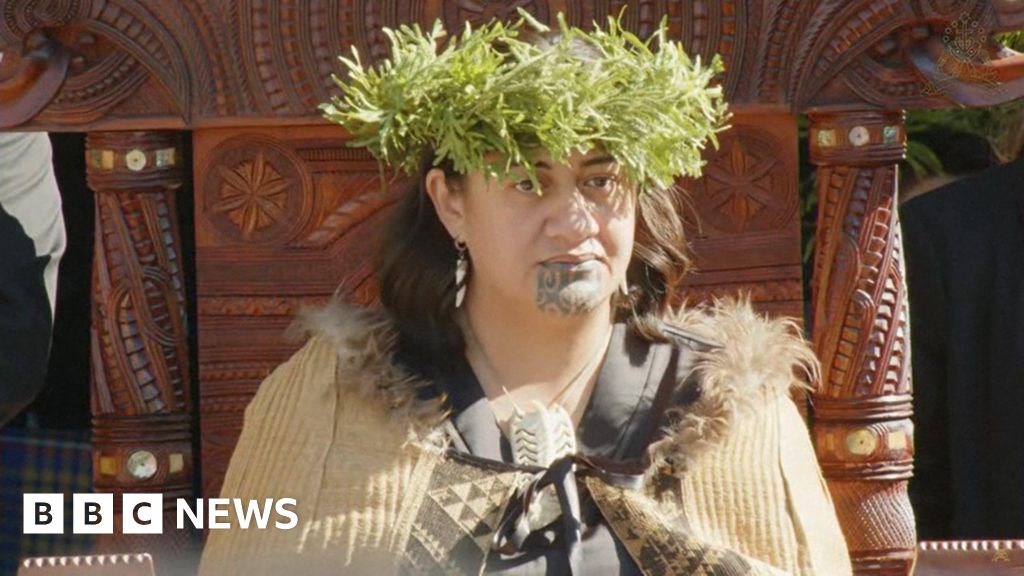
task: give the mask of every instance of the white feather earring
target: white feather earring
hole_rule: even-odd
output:
[[[466,288],[465,283],[465,279],[468,267],[468,259],[466,256],[466,245],[464,241],[456,239],[455,245],[458,252],[455,270],[455,282],[456,292],[455,307],[458,308],[460,307],[464,298]]]
[[[627,296],[629,295],[628,288],[628,284],[627,280],[624,276],[623,278],[619,288],[620,291],[623,296]]]

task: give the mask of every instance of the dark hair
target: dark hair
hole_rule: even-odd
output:
[[[415,354],[417,363],[424,367],[432,365],[431,359],[452,357],[462,353],[464,345],[461,332],[453,319],[455,295],[454,271],[457,255],[454,241],[440,220],[426,190],[425,177],[434,166],[435,153],[430,151],[423,156],[416,179],[403,190],[382,233],[376,267],[381,304],[392,314],[398,329],[401,348]],[[613,298],[615,321],[626,321],[630,330],[649,341],[666,343],[669,339],[661,332],[660,321],[673,301],[680,281],[690,267],[680,209],[681,190],[674,186],[664,189],[647,189],[638,195],[634,251],[627,272],[629,296],[617,292]],[[447,160],[435,166],[444,171],[448,183],[458,190],[462,177]],[[581,59],[595,61],[601,57],[592,47],[581,43],[575,50]],[[557,38],[554,34],[532,34],[525,39],[542,48]]]
[[[404,188],[383,227],[379,238],[376,268],[381,305],[391,313],[399,332],[400,347],[426,359],[444,357],[453,351],[461,353],[463,344],[461,332],[453,320],[455,298],[454,271],[457,255],[453,239],[441,222],[426,190],[425,176],[434,167],[432,158],[422,160],[416,179]],[[448,181],[454,184],[462,179],[447,160],[437,167],[443,170]]]

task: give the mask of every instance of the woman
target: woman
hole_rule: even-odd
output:
[[[686,268],[685,241],[670,179],[699,170],[699,146],[724,125],[720,91],[707,85],[715,69],[693,64],[660,32],[658,53],[630,39],[612,20],[607,32],[570,28],[524,40],[517,25],[492,24],[463,34],[452,49],[437,52],[438,28],[426,37],[413,28],[390,33],[393,57],[374,74],[352,60],[345,96],[326,111],[388,164],[420,168],[385,234],[377,273],[383,309],[374,311],[337,303],[307,315],[301,325],[313,337],[263,383],[249,407],[221,496],[237,498],[296,498],[300,525],[293,531],[211,531],[203,561],[203,573],[337,572],[376,573],[637,574],[849,574],[845,545],[802,420],[788,395],[798,372],[814,380],[815,358],[789,324],[759,318],[746,303],[720,303],[710,310],[671,310],[676,284]]]

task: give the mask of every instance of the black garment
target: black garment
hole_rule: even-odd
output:
[[[920,535],[924,539],[976,538],[1019,538],[1024,536],[1024,343],[1024,158],[1010,164],[958,181],[907,202],[900,210],[903,229],[910,309],[915,415],[916,470],[910,486]]]
[[[32,241],[25,233],[18,221],[4,210],[0,203],[0,305],[0,406],[0,425],[13,417],[36,396],[45,379],[52,324],[43,273],[48,261],[48,257],[37,257]]]
[[[614,326],[608,350],[577,431],[578,452],[584,455],[642,463],[646,448],[665,422],[658,409],[672,404],[683,405],[693,401],[699,392],[695,378],[688,378],[692,371],[694,350],[706,349],[709,344],[673,327],[666,327],[666,333],[675,340],[668,344],[652,344],[631,333],[623,322]],[[452,413],[452,423],[458,434],[453,443],[456,449],[481,457],[506,462],[513,462],[511,446],[497,425],[487,399],[465,356],[460,354],[448,371],[433,379],[435,393],[446,393]],[[581,518],[584,527],[581,544],[585,574],[641,574],[625,548],[612,533],[580,482]],[[489,558],[486,572],[518,576],[568,573],[569,565],[565,548],[559,546],[561,525],[557,521],[532,535],[525,541],[522,553],[506,557],[494,552]],[[678,378],[687,378],[683,386],[675,388]],[[659,392],[668,396],[656,399]]]
[[[50,143],[46,135],[39,133],[0,133],[0,426],[15,416],[36,397],[45,382],[53,320],[57,264],[64,250],[65,234],[58,191],[52,168]]]

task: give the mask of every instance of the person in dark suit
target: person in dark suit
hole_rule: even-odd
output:
[[[915,415],[916,471],[910,487],[921,539],[1024,538],[1024,157],[1012,162],[956,181],[902,204],[901,212],[910,309]]]
[[[47,133],[0,133],[0,427],[15,416],[37,396],[45,381],[55,309],[58,263],[65,249],[66,241],[60,196],[53,170],[51,145]]]

